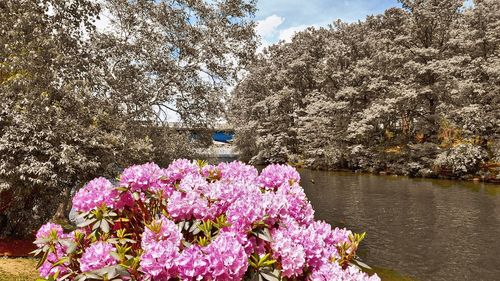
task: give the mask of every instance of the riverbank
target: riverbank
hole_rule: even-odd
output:
[[[500,161],[496,158],[492,156],[489,160],[472,157],[466,153],[456,156],[436,152],[428,153],[429,148],[425,149],[419,146],[410,147],[400,147],[382,150],[378,149],[368,150],[349,155],[345,155],[329,158],[323,155],[322,157],[313,157],[293,156],[288,158],[288,163],[293,166],[300,168],[307,168],[315,170],[366,173],[381,175],[390,175],[407,176],[411,178],[443,179],[454,180],[475,181],[500,184]],[[267,162],[267,160],[260,160],[259,162]]]
[[[500,185],[500,177],[486,177],[482,175],[472,174],[461,176],[455,176],[448,174],[429,173],[427,174],[413,175],[392,170],[383,170],[379,171],[374,169],[352,169],[342,168],[320,167],[314,167],[314,168],[298,163],[286,163],[297,168],[304,168],[312,170],[322,171],[329,172],[340,172],[358,174],[367,174],[383,176],[401,176],[411,178],[430,179],[451,180],[473,182],[482,182],[491,184]]]
[[[478,182],[482,182],[491,184],[500,185],[500,177],[485,177],[484,175],[476,174],[471,174],[460,176],[454,176],[451,174],[447,174],[431,173],[415,175],[400,172],[392,170],[383,170],[379,171],[375,169],[352,169],[340,168],[318,167],[313,168],[299,163],[288,163],[288,164],[297,168],[305,168],[313,170],[329,172],[341,172],[357,174],[368,174],[384,176],[400,176],[412,178],[430,179],[453,180],[459,181]]]

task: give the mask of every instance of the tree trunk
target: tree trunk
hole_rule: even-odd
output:
[[[61,192],[61,199],[59,203],[58,202],[58,207],[52,218],[52,221],[63,222],[68,222],[69,224],[69,218],[68,216],[71,209],[71,188],[67,187]]]

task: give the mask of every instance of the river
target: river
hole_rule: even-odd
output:
[[[300,170],[302,178],[302,185],[315,210],[315,218],[325,221],[335,226],[346,227],[356,232],[368,232],[359,253],[364,262],[376,268],[381,272],[394,272],[410,278],[404,280],[475,280],[500,280],[500,185],[456,181],[421,179],[412,179],[404,177],[304,170]]]

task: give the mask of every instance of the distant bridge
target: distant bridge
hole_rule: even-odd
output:
[[[226,124],[222,124],[215,126],[211,128],[195,127],[188,127],[181,123],[177,122],[170,122],[167,127],[179,131],[189,131],[193,139],[199,138],[201,134],[202,135],[211,134],[213,141],[225,143],[230,143],[233,141],[235,134],[235,129],[231,126]]]

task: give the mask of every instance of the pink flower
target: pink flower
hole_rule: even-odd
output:
[[[232,231],[245,233],[252,230],[252,224],[263,220],[265,215],[265,209],[262,205],[262,196],[260,192],[254,193],[249,193],[241,197],[230,205],[226,212],[228,221],[231,225],[231,229]]]
[[[57,266],[53,265],[66,255],[66,246],[60,243],[55,243],[55,252],[49,252],[46,259],[42,265],[39,269],[40,277],[46,278],[52,276],[58,272],[60,275],[64,274],[68,271],[66,267],[70,264],[67,262]],[[72,234],[64,234],[61,226],[56,224],[51,223],[47,223],[40,228],[36,235],[37,239],[49,238],[54,233],[57,239],[70,239],[72,236]],[[39,248],[43,247],[46,243],[36,243]]]
[[[338,257],[336,246],[339,239],[343,239],[343,237],[337,237],[333,231],[330,225],[324,222],[318,222],[314,222],[307,227],[305,231],[308,235],[302,238],[302,244],[305,250],[306,256],[307,265],[311,268],[319,268],[324,264],[330,262],[331,257]]]
[[[232,280],[241,280],[248,267],[248,257],[243,246],[239,242],[236,234],[229,232],[223,232],[205,249],[209,263],[209,280],[231,281]]]
[[[128,238],[116,242],[130,248],[127,253],[140,259],[138,280],[206,280],[219,281],[242,280],[249,269],[249,259],[251,255],[263,256],[269,253],[276,262],[272,267],[281,271],[282,276],[291,280],[327,281],[334,280],[358,280],[379,281],[378,275],[368,276],[350,265],[344,270],[336,263],[332,263],[332,258],[338,258],[337,245],[348,241],[350,230],[333,228],[327,223],[314,220],[314,211],[299,183],[300,177],[295,169],[286,165],[272,165],[264,169],[260,175],[254,167],[239,162],[223,163],[213,166],[209,165],[202,168],[188,160],[180,159],[175,161],[165,170],[152,163],[125,168],[119,182],[126,189],[117,189],[106,179],[98,178],[88,183],[75,196],[72,203],[79,212],[86,212],[103,205],[115,211],[123,223],[116,224],[110,233],[110,238],[116,239],[118,228],[123,228]],[[87,235],[64,234],[61,226],[49,223],[39,229],[37,239],[48,239],[47,243],[37,243],[40,249],[50,242],[54,247],[40,269],[41,276],[46,277],[69,272],[69,262],[53,266],[62,258],[67,256],[68,239],[84,239],[82,257],[70,256],[72,264],[79,263],[81,272],[91,271],[117,264],[117,260],[110,255],[115,249],[114,245],[104,241],[92,241],[89,228],[83,228]],[[212,220],[211,229],[208,235],[206,229],[199,231],[180,229],[176,222],[185,221],[191,225]],[[255,234],[256,226],[268,229],[270,237],[264,238]],[[227,224],[222,227],[216,224],[225,217]],[[126,239],[140,239],[140,245]],[[124,209],[137,203],[137,208]],[[162,200],[157,200],[157,194],[163,195]],[[135,201],[133,197],[138,194],[140,198]],[[102,239],[109,236],[96,235]],[[153,218],[153,223],[144,224]],[[201,243],[203,238],[209,244]]]
[[[349,267],[344,270],[336,263],[326,263],[318,269],[313,271],[308,280],[313,281],[330,281],[334,280],[345,281],[380,281],[381,279],[375,274],[370,276],[362,272],[358,269],[354,267]]]
[[[144,251],[143,255],[141,257],[141,262],[140,264],[143,272],[155,279],[167,280],[177,274],[177,268],[175,262],[176,259],[179,255],[179,248],[182,239],[182,235],[175,223],[162,216],[159,220],[153,222],[151,228],[147,227],[143,233],[141,246]],[[152,230],[154,225],[159,226],[159,228]]]
[[[179,272],[179,276],[183,280],[204,280],[204,276],[206,276],[208,271],[209,266],[212,261],[208,260],[207,258],[198,245],[191,245],[183,251],[180,255],[176,260],[177,267]]]
[[[120,185],[129,188],[131,192],[145,191],[149,191],[156,192],[161,190],[164,191],[169,188],[166,182],[166,172],[157,165],[153,163],[147,163],[140,165],[135,165],[125,169],[120,177]]]
[[[274,254],[274,258],[280,260],[282,267],[282,275],[286,277],[297,277],[302,274],[306,260],[306,255],[304,247],[301,242],[302,242],[303,237],[307,237],[308,233],[296,223],[290,220],[286,225],[281,226],[272,232],[273,241],[271,244]]]
[[[179,247],[169,241],[165,240],[166,241],[157,241],[148,245],[141,257],[141,270],[149,276],[154,277],[151,279],[158,280],[167,280],[177,275],[177,267],[175,263],[176,258],[179,256]]]
[[[113,187],[111,182],[104,178],[100,177],[93,180],[88,183],[82,188],[77,192],[73,198],[73,206],[77,211],[82,212],[87,212],[93,209],[104,205],[109,207],[113,207],[117,197],[118,193]]]
[[[166,177],[169,183],[175,183],[180,180],[187,176],[185,175],[198,173],[199,167],[190,161],[185,159],[179,159],[174,161],[164,170],[164,172]]]
[[[51,233],[53,233],[53,232],[57,234],[57,237],[59,237],[63,234],[63,230],[61,226],[57,224],[52,223],[48,223],[46,224],[41,226],[39,230],[37,231],[36,236],[37,239],[48,238],[50,237]]]
[[[247,165],[239,161],[232,161],[234,162],[227,163],[221,162],[223,163],[218,164],[217,168],[220,172],[221,176],[221,180],[230,180],[231,182],[238,181],[254,182],[258,175],[258,172],[253,166]]]
[[[47,255],[47,259],[45,261],[39,269],[40,276],[44,278],[49,278],[47,277],[53,276],[58,272],[59,272],[59,276],[61,276],[68,272],[67,268],[66,267],[70,264],[67,262],[58,266],[54,266],[54,263],[58,262],[60,258],[64,257],[64,252],[61,250],[57,250],[58,253],[50,253]]]
[[[142,245],[141,243],[143,249],[148,249],[150,245],[160,241],[166,241],[179,248],[182,238],[182,234],[179,230],[177,226],[174,222],[163,216],[158,220],[152,222],[152,225],[156,224],[157,225],[161,225],[158,232],[152,230],[148,227],[146,227],[144,232],[142,236]]]
[[[117,249],[111,244],[106,242],[99,241],[92,244],[85,251],[80,259],[80,268],[82,272],[92,271],[117,264],[116,259],[109,254]]]
[[[285,184],[292,185],[296,183],[300,182],[300,174],[296,170],[296,169],[288,165],[272,164],[263,169],[258,179],[259,183],[263,186],[268,189],[276,189]]]
[[[173,218],[177,221],[194,218],[199,219],[206,219],[209,215],[209,211],[208,200],[195,192],[191,190],[190,191],[184,192],[175,191],[172,195],[168,200],[167,207],[168,212],[172,218]]]

